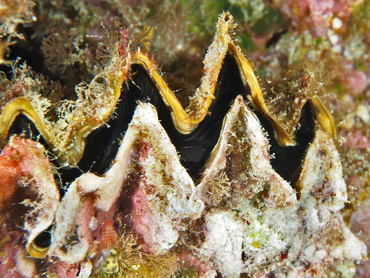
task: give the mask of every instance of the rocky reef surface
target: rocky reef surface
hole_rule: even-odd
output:
[[[51,1],[7,0],[0,6],[0,114],[0,232],[0,276],[6,277],[369,277],[370,263],[366,260],[370,246],[370,166],[370,57],[370,3],[362,0],[216,1],[125,1],[117,0]]]

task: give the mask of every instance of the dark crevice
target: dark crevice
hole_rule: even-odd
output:
[[[194,180],[198,180],[213,149],[219,138],[224,118],[235,98],[239,95],[247,96],[250,92],[249,87],[244,87],[236,61],[231,55],[227,55],[224,60],[215,91],[215,98],[208,110],[208,114],[195,130],[189,134],[182,134],[174,126],[170,112],[170,108],[166,106],[155,84],[146,71],[139,65],[132,65],[130,81],[122,86],[122,93],[114,114],[107,124],[94,131],[87,137],[85,150],[76,168],[60,168],[55,159],[51,160],[58,169],[56,179],[61,187],[66,188],[68,184],[84,173],[89,172],[102,175],[108,170],[115,158],[122,139],[131,121],[139,101],[150,103],[156,107],[159,119],[180,156],[180,161]],[[298,128],[295,133],[297,145],[292,147],[283,147],[278,144],[275,138],[273,129],[269,121],[259,111],[254,111],[268,134],[270,145],[271,165],[285,180],[293,182],[296,177],[300,172],[302,161],[309,145],[314,140],[315,126],[312,109],[308,101],[302,110]],[[40,135],[35,125],[24,115],[19,115],[9,129],[9,136],[16,134],[40,142],[48,149],[47,144]]]
[[[248,93],[244,87],[241,78],[233,78],[240,75],[236,62],[231,55],[227,55],[220,73],[215,92],[215,99],[209,109],[209,113],[194,131],[190,134],[182,134],[175,127],[173,123],[169,108],[167,107],[154,83],[143,68],[137,65],[133,65],[131,79],[128,84],[123,86],[122,93],[115,115],[106,125],[91,133],[88,137],[84,155],[78,165],[83,171],[89,171],[101,175],[105,173],[114,159],[124,134],[131,120],[137,105],[138,101],[147,102],[156,107],[158,115],[160,121],[176,148],[180,156],[180,161],[194,179],[199,178],[201,172],[219,137],[224,118],[230,107],[237,95],[241,94],[245,96]]]
[[[50,231],[44,231],[37,235],[33,241],[33,244],[39,248],[46,248],[50,246],[51,244],[52,239]]]
[[[78,63],[67,66],[63,72],[59,71],[52,71],[45,65],[46,59],[42,50],[42,44],[43,46],[42,38],[36,36],[37,23],[34,23],[27,27],[20,24],[17,27],[17,32],[23,35],[25,39],[14,38],[10,41],[15,42],[8,46],[9,50],[5,58],[8,61],[14,61],[18,60],[18,64],[26,63],[29,68],[36,73],[44,76],[49,80],[55,81],[60,83],[65,95],[71,98],[75,97],[75,86],[83,80],[89,80],[90,76],[85,76],[82,78],[83,74],[79,71],[79,67]],[[2,64],[0,67],[0,72],[3,72],[10,81],[13,77],[12,65],[8,64]]]
[[[16,116],[9,129],[8,130],[8,139],[13,136],[16,135],[22,138],[26,138],[38,142],[44,146],[45,150],[49,151],[49,146],[42,135],[37,128],[33,121],[23,114],[18,114],[20,115]],[[65,195],[64,194],[64,190],[61,188],[65,187],[66,182],[70,182],[74,180],[77,175],[67,175],[66,180],[62,179],[64,173],[67,169],[61,169],[58,171],[54,170],[54,179],[59,189],[61,196]],[[52,153],[48,153],[49,159],[53,164],[55,169],[60,167],[56,159]],[[71,169],[68,171],[74,173],[78,171],[78,169]],[[79,170],[79,175],[83,174]],[[70,177],[70,179],[67,178]]]
[[[17,135],[24,138],[27,138],[40,143],[47,149],[50,147],[48,145],[41,134],[38,130],[36,126],[28,117],[23,114],[19,114],[14,120],[11,125],[8,131],[8,138],[12,137],[13,135]]]
[[[272,35],[272,36],[267,42],[265,46],[265,48],[269,48],[275,46],[279,41],[282,37],[284,35],[289,31],[286,29],[281,29]]]
[[[279,145],[275,138],[272,126],[268,120],[260,113],[255,111],[260,121],[262,126],[268,134],[270,146],[269,150],[271,158],[270,162],[275,171],[286,180],[291,182],[292,186],[300,172],[305,154],[311,142],[313,141],[315,133],[315,123],[312,108],[309,101],[303,106],[297,128],[294,133],[296,142],[296,146],[283,146]]]
[[[9,53],[5,59],[9,61],[15,61],[19,57],[21,63],[25,61],[29,67],[31,67],[33,71],[47,75],[51,79],[55,80],[59,78],[50,74],[50,71],[47,71],[44,65],[44,58],[43,54],[41,50],[41,39],[35,36],[34,35],[35,29],[31,27],[23,27],[22,25],[18,25],[17,32],[22,34],[24,37],[24,39],[20,39],[16,38],[12,39],[15,43],[9,46]],[[4,65],[0,65],[0,71],[2,71],[6,74],[8,79],[10,79],[12,74],[11,67]]]

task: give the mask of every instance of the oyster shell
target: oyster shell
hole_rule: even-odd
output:
[[[300,124],[293,139],[266,108],[261,91],[251,66],[234,43],[229,33],[234,25],[232,15],[223,12],[219,18],[216,34],[204,60],[204,77],[188,107],[184,109],[162,78],[152,61],[138,50],[121,53],[119,44],[110,65],[88,85],[82,84],[77,88],[78,98],[76,102],[64,101],[59,108],[60,118],[53,124],[45,117],[48,103],[37,94],[26,93],[11,100],[2,107],[0,139],[8,142],[3,151],[14,145],[19,135],[31,139],[18,139],[32,146],[24,153],[25,158],[37,144],[38,154],[30,158],[37,165],[29,171],[38,184],[45,185],[49,192],[40,186],[36,194],[45,194],[40,203],[44,209],[32,218],[32,225],[28,224],[27,216],[20,225],[29,233],[27,249],[32,256],[39,257],[37,251],[49,256],[42,261],[42,268],[24,272],[26,264],[24,244],[18,246],[20,255],[12,254],[2,245],[15,265],[5,267],[28,277],[37,274],[74,276],[103,275],[154,277],[167,277],[176,273],[192,272],[194,276],[214,277],[220,274],[226,277],[238,277],[242,272],[254,278],[272,273],[276,276],[310,277],[318,273],[334,272],[342,260],[351,263],[366,257],[366,246],[349,231],[340,214],[347,197],[338,153],[334,145],[335,127],[332,118],[317,96],[313,96],[302,109]],[[51,165],[43,153],[43,146],[33,141],[39,140],[57,158],[52,160],[67,190],[60,203],[56,182],[52,178]],[[51,234],[50,247],[31,245],[40,233]],[[12,221],[12,217],[1,211],[2,221]],[[2,235],[8,234],[9,225],[2,225]],[[0,173],[5,178],[15,179],[5,171]],[[13,188],[19,190],[19,184],[12,182]],[[39,202],[36,198],[30,202],[33,206]],[[16,174],[23,172],[17,167]],[[29,263],[35,265],[36,258]]]
[[[194,183],[180,163],[175,149],[158,120],[154,107],[143,103],[138,106],[129,128],[122,142],[114,164],[102,178],[91,173],[84,174],[71,184],[59,207],[55,223],[56,228],[54,234],[55,239],[52,246],[52,253],[69,263],[75,263],[80,261],[88,254],[90,248],[106,245],[101,242],[95,246],[91,245],[93,238],[104,241],[104,230],[97,228],[108,224],[106,219],[111,219],[111,227],[115,231],[114,225],[127,216],[130,218],[132,227],[142,236],[149,250],[157,253],[171,248],[178,240],[178,227],[173,227],[172,221],[175,219],[180,222],[182,217],[198,218],[203,208],[203,203],[195,198]],[[72,242],[69,239],[73,233],[80,240]],[[139,170],[132,166],[133,163],[139,163]],[[162,162],[158,160],[158,156],[162,158]],[[118,231],[115,237],[119,238]],[[134,181],[130,180],[135,176]],[[157,201],[161,199],[163,203]]]
[[[59,190],[55,184],[51,165],[46,155],[42,145],[32,140],[12,137],[2,151],[0,155],[0,180],[1,196],[0,201],[1,247],[1,261],[2,267],[0,271],[2,277],[7,277],[13,272],[17,272],[27,277],[31,277],[37,274],[36,264],[36,260],[29,257],[28,252],[32,257],[39,258],[45,257],[48,252],[52,238],[50,232],[59,203]]]

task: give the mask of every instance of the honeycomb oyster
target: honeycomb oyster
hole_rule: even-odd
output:
[[[354,235],[344,223],[340,211],[348,199],[338,152],[335,147],[335,126],[330,114],[316,95],[307,100],[301,110],[299,123],[293,135],[287,133],[282,126],[267,110],[258,82],[250,65],[232,39],[230,32],[235,27],[231,14],[225,12],[219,16],[216,34],[204,60],[204,77],[185,110],[158,72],[154,63],[138,49],[130,50],[130,42],[123,47],[129,51],[121,52],[123,42],[117,42],[117,52],[109,66],[88,85],[77,86],[77,101],[63,101],[58,108],[59,117],[54,123],[46,117],[50,102],[19,84],[17,90],[1,108],[0,139],[4,142],[0,157],[1,203],[1,275],[5,277],[15,273],[25,277],[39,275],[71,277],[138,277],[239,277],[242,273],[252,277],[272,275],[276,277],[309,277],[335,273],[353,272],[355,262],[366,258],[366,245]],[[22,208],[12,211],[13,206]]]

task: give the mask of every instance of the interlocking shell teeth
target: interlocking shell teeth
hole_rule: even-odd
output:
[[[90,250],[91,246],[90,238],[104,238],[103,230],[96,228],[106,224],[100,220],[112,219],[111,226],[117,220],[115,215],[119,215],[123,218],[129,214],[134,226],[148,244],[147,248],[157,253],[171,248],[177,242],[179,230],[171,224],[175,217],[180,222],[182,217],[198,218],[203,208],[203,203],[194,196],[194,183],[186,171],[181,165],[175,148],[171,143],[164,129],[160,124],[154,107],[149,104],[141,103],[137,108],[134,116],[120,147],[114,164],[102,178],[91,173],[86,173],[71,184],[59,207],[56,217],[56,227],[52,249],[52,254],[56,255],[69,263],[75,263],[82,260]],[[131,196],[125,196],[131,184],[130,176],[135,175],[133,165],[134,161],[140,162],[141,173],[137,173],[136,181],[132,184],[134,192]],[[162,213],[157,210],[157,199],[163,199],[162,208],[168,213]],[[81,240],[71,242],[71,234]],[[126,207],[133,207],[128,211]],[[152,223],[149,226],[143,223]],[[107,247],[112,246],[111,242]],[[122,203],[123,199],[127,203]],[[157,160],[162,157],[161,161]]]
[[[103,274],[125,275],[125,271],[141,275],[146,263],[155,268],[154,259],[158,257],[171,274],[176,272],[180,263],[198,269],[201,275],[211,277],[219,275],[234,277],[244,273],[255,276],[266,276],[272,270],[278,276],[293,275],[307,277],[311,267],[314,273],[340,260],[361,260],[366,254],[366,246],[350,232],[339,213],[347,197],[338,154],[332,139],[335,135],[335,126],[330,114],[315,95],[310,100],[319,128],[315,129],[312,142],[305,152],[301,170],[293,187],[274,170],[270,162],[269,145],[259,115],[268,119],[274,129],[276,141],[282,146],[287,147],[295,144],[294,140],[267,110],[260,88],[251,66],[233,42],[229,33],[234,21],[229,13],[222,13],[219,18],[216,34],[204,60],[204,75],[198,88],[188,107],[184,109],[157,71],[155,64],[143,54],[137,51],[113,57],[110,65],[88,85],[78,86],[78,98],[76,102],[63,102],[59,109],[60,118],[53,126],[45,117],[44,101],[37,95],[27,95],[16,98],[3,106],[0,121],[0,139],[6,143],[0,156],[0,164],[9,159],[17,165],[16,173],[27,173],[28,185],[22,179],[22,189],[36,192],[37,198],[23,198],[21,202],[10,200],[13,205],[28,206],[29,211],[20,218],[4,212],[5,206],[1,207],[1,233],[22,238],[25,231],[25,243],[17,247],[20,255],[14,257],[18,264],[33,266],[26,276],[37,275],[35,259],[30,259],[26,252],[35,258],[52,257],[44,260],[47,270],[77,268],[87,276],[98,272],[102,265]],[[148,103],[139,102],[128,128],[123,137],[114,160],[105,173],[99,175],[87,170],[72,181],[60,203],[50,164],[41,145],[31,140],[10,136],[9,131],[15,118],[21,114],[25,115],[41,135],[62,166],[75,167],[83,156],[88,136],[111,120],[125,86],[130,83],[130,72],[134,66],[139,65],[150,78],[170,112],[171,121],[180,134],[192,134],[204,120],[215,98],[215,87],[224,62],[230,55],[234,59],[244,87],[251,89],[248,96],[237,95],[226,114],[218,140],[198,180],[192,179],[180,160],[178,153],[158,118],[156,108]],[[130,237],[138,239],[128,247],[124,246]],[[0,201],[6,203],[8,195],[2,194]],[[13,189],[20,189],[19,184],[12,182]],[[327,241],[328,237],[340,240]],[[251,107],[245,104],[250,99]],[[23,269],[16,269],[22,274]]]
[[[270,184],[270,189],[272,198],[271,205],[278,206],[292,204],[296,202],[296,196],[294,191],[287,181],[283,180],[275,171],[271,166],[269,160],[268,144],[258,119],[246,104],[240,95],[235,100],[224,120],[222,132],[215,148],[203,173],[203,179],[197,187],[197,191],[203,191],[202,195],[207,196],[204,191],[214,190],[208,186],[209,181],[215,180],[220,173],[230,172],[236,183],[240,183],[240,190],[243,190],[243,182],[250,176],[257,180],[261,179]],[[235,151],[240,155],[240,164],[228,164],[227,157]],[[203,201],[212,200],[212,196]],[[236,156],[231,156],[236,160]],[[259,185],[255,184],[256,188]]]
[[[273,271],[279,275],[286,272],[297,273],[299,277],[304,277],[306,261],[313,262],[318,268],[322,267],[315,256],[321,255],[328,261],[345,260],[360,260],[366,253],[366,245],[352,234],[339,213],[347,198],[345,185],[342,175],[339,155],[329,134],[319,129],[307,152],[301,174],[297,182],[298,196],[291,186],[275,172],[269,163],[268,143],[257,118],[240,95],[235,100],[226,117],[219,141],[204,172],[201,182],[196,186],[180,162],[176,150],[159,121],[154,107],[146,103],[139,104],[117,154],[114,164],[102,178],[87,172],[73,182],[61,203],[56,215],[54,239],[50,254],[70,264],[84,262],[89,254],[110,253],[108,257],[102,255],[103,265],[102,271],[109,271],[109,262],[123,255],[116,253],[123,249],[119,236],[125,237],[127,231],[141,238],[141,247],[146,256],[161,256],[169,253],[179,245],[184,246],[190,244],[187,240],[197,235],[203,239],[191,244],[197,244],[182,254],[180,258],[200,257],[209,270],[205,275],[216,276],[216,269],[225,276],[233,276],[243,273],[259,275]],[[131,230],[125,230],[120,236],[113,223],[120,223],[128,218]],[[326,239],[329,235],[342,240],[330,242]],[[126,269],[138,269],[136,265],[125,265]],[[354,252],[349,252],[349,248],[353,248]],[[326,252],[330,249],[336,252]]]
[[[229,33],[233,25],[233,17],[228,13],[222,13],[219,18],[216,34],[204,60],[204,73],[201,83],[188,107],[184,109],[174,94],[161,77],[152,61],[145,55],[139,52],[133,52],[124,57],[114,57],[111,63],[104,72],[96,77],[87,88],[77,87],[78,97],[76,102],[63,102],[59,109],[60,117],[55,124],[50,123],[42,113],[44,103],[39,100],[39,96],[28,95],[24,97],[18,97],[4,106],[0,118],[0,140],[5,141],[8,136],[8,130],[17,115],[24,114],[33,122],[62,166],[76,166],[83,154],[87,136],[94,130],[105,124],[112,116],[121,93],[121,90],[128,78],[127,74],[132,66],[136,64],[142,66],[153,80],[163,99],[171,111],[173,122],[177,129],[183,133],[191,133],[203,121],[214,98],[215,87],[225,56],[230,53],[234,58],[238,66],[241,78],[245,86],[250,88],[250,100],[255,108],[268,118],[274,129],[276,138],[281,145],[286,146],[295,145],[294,139],[282,127],[267,110],[259,84],[251,66],[239,49],[234,43]],[[335,136],[335,126],[330,115],[317,97],[313,97],[312,101],[319,123],[331,136]]]

